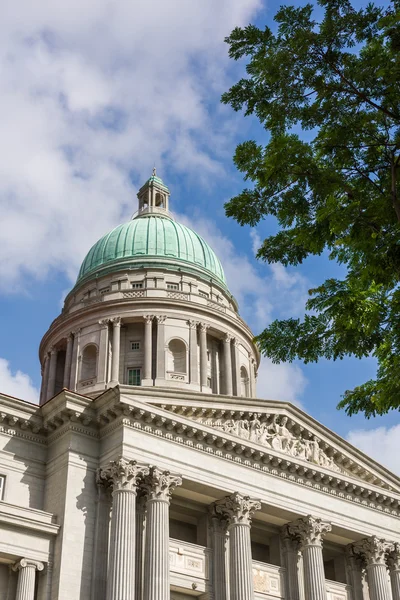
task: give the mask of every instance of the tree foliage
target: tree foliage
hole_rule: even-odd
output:
[[[271,263],[279,262],[285,265],[300,265],[308,256],[326,254],[346,268],[344,280],[328,279],[320,287],[310,290],[305,319],[276,320],[256,338],[263,353],[276,362],[300,359],[307,363],[321,358],[336,359],[351,355],[359,358],[374,355],[378,362],[377,378],[344,393],[340,406],[350,415],[362,411],[368,417],[400,407],[400,187],[400,1],[395,1],[385,8],[371,4],[360,10],[353,9],[350,0],[318,0],[324,16],[317,22],[311,5],[281,7],[275,17],[276,33],[267,27],[263,31],[252,25],[235,29],[227,39],[230,55],[235,60],[246,58],[248,74],[223,95],[222,101],[247,115],[255,114],[269,135],[265,146],[249,140],[237,146],[234,162],[252,185],[225,205],[227,215],[253,227],[269,214],[275,217],[279,227],[277,233],[264,241],[256,256]]]

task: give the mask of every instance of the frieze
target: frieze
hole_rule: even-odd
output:
[[[312,463],[339,473],[345,473],[345,470],[336,463],[333,457],[328,455],[322,448],[320,444],[320,440],[314,435],[311,439],[307,439],[300,435],[295,435],[287,426],[288,418],[285,416],[281,417],[274,415],[272,419],[261,421],[257,415],[250,419],[240,418],[241,419],[228,418],[224,419],[206,418],[194,418],[199,422],[205,425],[250,441],[266,447]]]

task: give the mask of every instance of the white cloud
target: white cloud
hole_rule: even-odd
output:
[[[14,373],[12,371],[9,363],[5,358],[0,358],[0,392],[18,398],[31,402],[38,403],[39,393],[34,386],[29,376],[19,370]]]
[[[307,384],[307,380],[299,366],[291,364],[273,364],[270,359],[263,358],[259,368],[257,380],[257,397],[266,399],[287,401],[291,402],[301,408],[304,408],[300,400]]]
[[[352,444],[398,475],[400,475],[400,423],[390,428],[382,427],[370,430],[358,430],[350,431],[346,439]]]
[[[220,159],[232,146],[232,112],[219,104],[219,94],[230,86],[226,74],[229,61],[223,39],[235,25],[246,25],[261,5],[261,0],[204,0],[197,2],[182,0],[121,0],[112,4],[106,0],[71,1],[45,0],[38,3],[23,0],[7,7],[0,22],[0,68],[2,73],[0,99],[0,128],[2,135],[0,158],[0,207],[2,211],[0,285],[4,290],[18,286],[26,273],[43,279],[51,268],[61,269],[73,278],[88,246],[133,210],[134,191],[130,180],[141,182],[154,161],[159,167],[168,166],[178,172],[201,173],[204,179],[221,171]]]

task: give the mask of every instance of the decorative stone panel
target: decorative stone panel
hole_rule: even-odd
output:
[[[351,591],[351,586],[342,583],[326,580],[327,600],[351,600],[352,596]]]
[[[259,562],[253,561],[253,581],[255,594],[261,598],[281,599],[285,599],[284,580],[284,569],[280,567]]]

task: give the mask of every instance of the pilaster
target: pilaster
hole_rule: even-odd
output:
[[[204,391],[209,389],[207,378],[207,369],[208,365],[207,354],[207,331],[209,326],[205,323],[200,323],[199,327],[200,333],[200,377],[201,389]]]
[[[157,327],[157,341],[156,364],[156,385],[164,385],[166,376],[166,362],[165,333],[165,327],[166,315],[156,315]]]
[[[189,361],[190,379],[190,383],[195,385],[199,385],[199,360],[198,355],[197,332],[198,322],[193,320],[188,320],[189,332]]]
[[[153,315],[146,315],[144,318],[144,355],[143,378],[143,385],[151,385],[152,381],[152,329],[154,317]]]
[[[400,544],[396,542],[393,546],[393,549],[388,558],[388,564],[389,568],[393,600],[400,600]]]
[[[224,375],[225,381],[225,394],[231,396],[233,395],[232,370],[231,345],[232,336],[225,334],[223,341],[224,353],[223,351],[224,357],[224,371],[225,371]]]
[[[121,317],[115,317],[110,320],[113,326],[112,341],[112,354],[111,383],[116,385],[119,381],[119,372],[120,350],[121,322]]]
[[[352,587],[353,595],[353,600],[364,600],[363,585],[363,569],[365,565],[363,558],[359,554],[355,554],[352,543],[346,547],[346,560],[347,568],[349,575],[350,583]]]
[[[212,565],[212,577],[214,596],[215,600],[229,600],[228,579],[227,548],[228,535],[227,534],[228,521],[220,514],[216,512],[214,503],[210,508],[210,514],[212,541],[212,556],[213,560]]]
[[[44,367],[42,377],[42,383],[40,399],[40,404],[43,404],[47,399],[48,377],[49,377],[50,357],[47,353],[44,359]]]
[[[69,389],[71,370],[72,359],[73,343],[73,335],[71,332],[67,337],[67,341],[66,354],[64,370],[63,387]]]
[[[286,525],[282,528],[281,537],[282,547],[286,572],[286,588],[289,600],[302,600],[301,587],[302,580],[300,574],[299,566],[301,555],[300,547],[300,542],[290,534],[288,525]]]
[[[57,359],[57,354],[58,354],[57,350],[53,346],[50,350],[50,361],[48,381],[47,388],[46,396],[46,400],[48,400],[54,396],[55,392],[56,375]]]
[[[111,496],[112,487],[109,479],[100,478],[100,472],[96,474],[97,492],[96,521],[95,532],[92,573],[91,600],[106,600],[109,535],[110,530]]]
[[[233,343],[234,351],[235,376],[235,388],[234,393],[235,391],[236,396],[240,397],[241,395],[241,381],[240,368],[239,345],[239,341],[236,339],[234,339],[234,345]]]
[[[99,321],[100,329],[100,341],[99,345],[98,366],[98,373],[97,382],[106,384],[108,379],[107,369],[108,355],[109,324],[109,319],[104,319]]]

